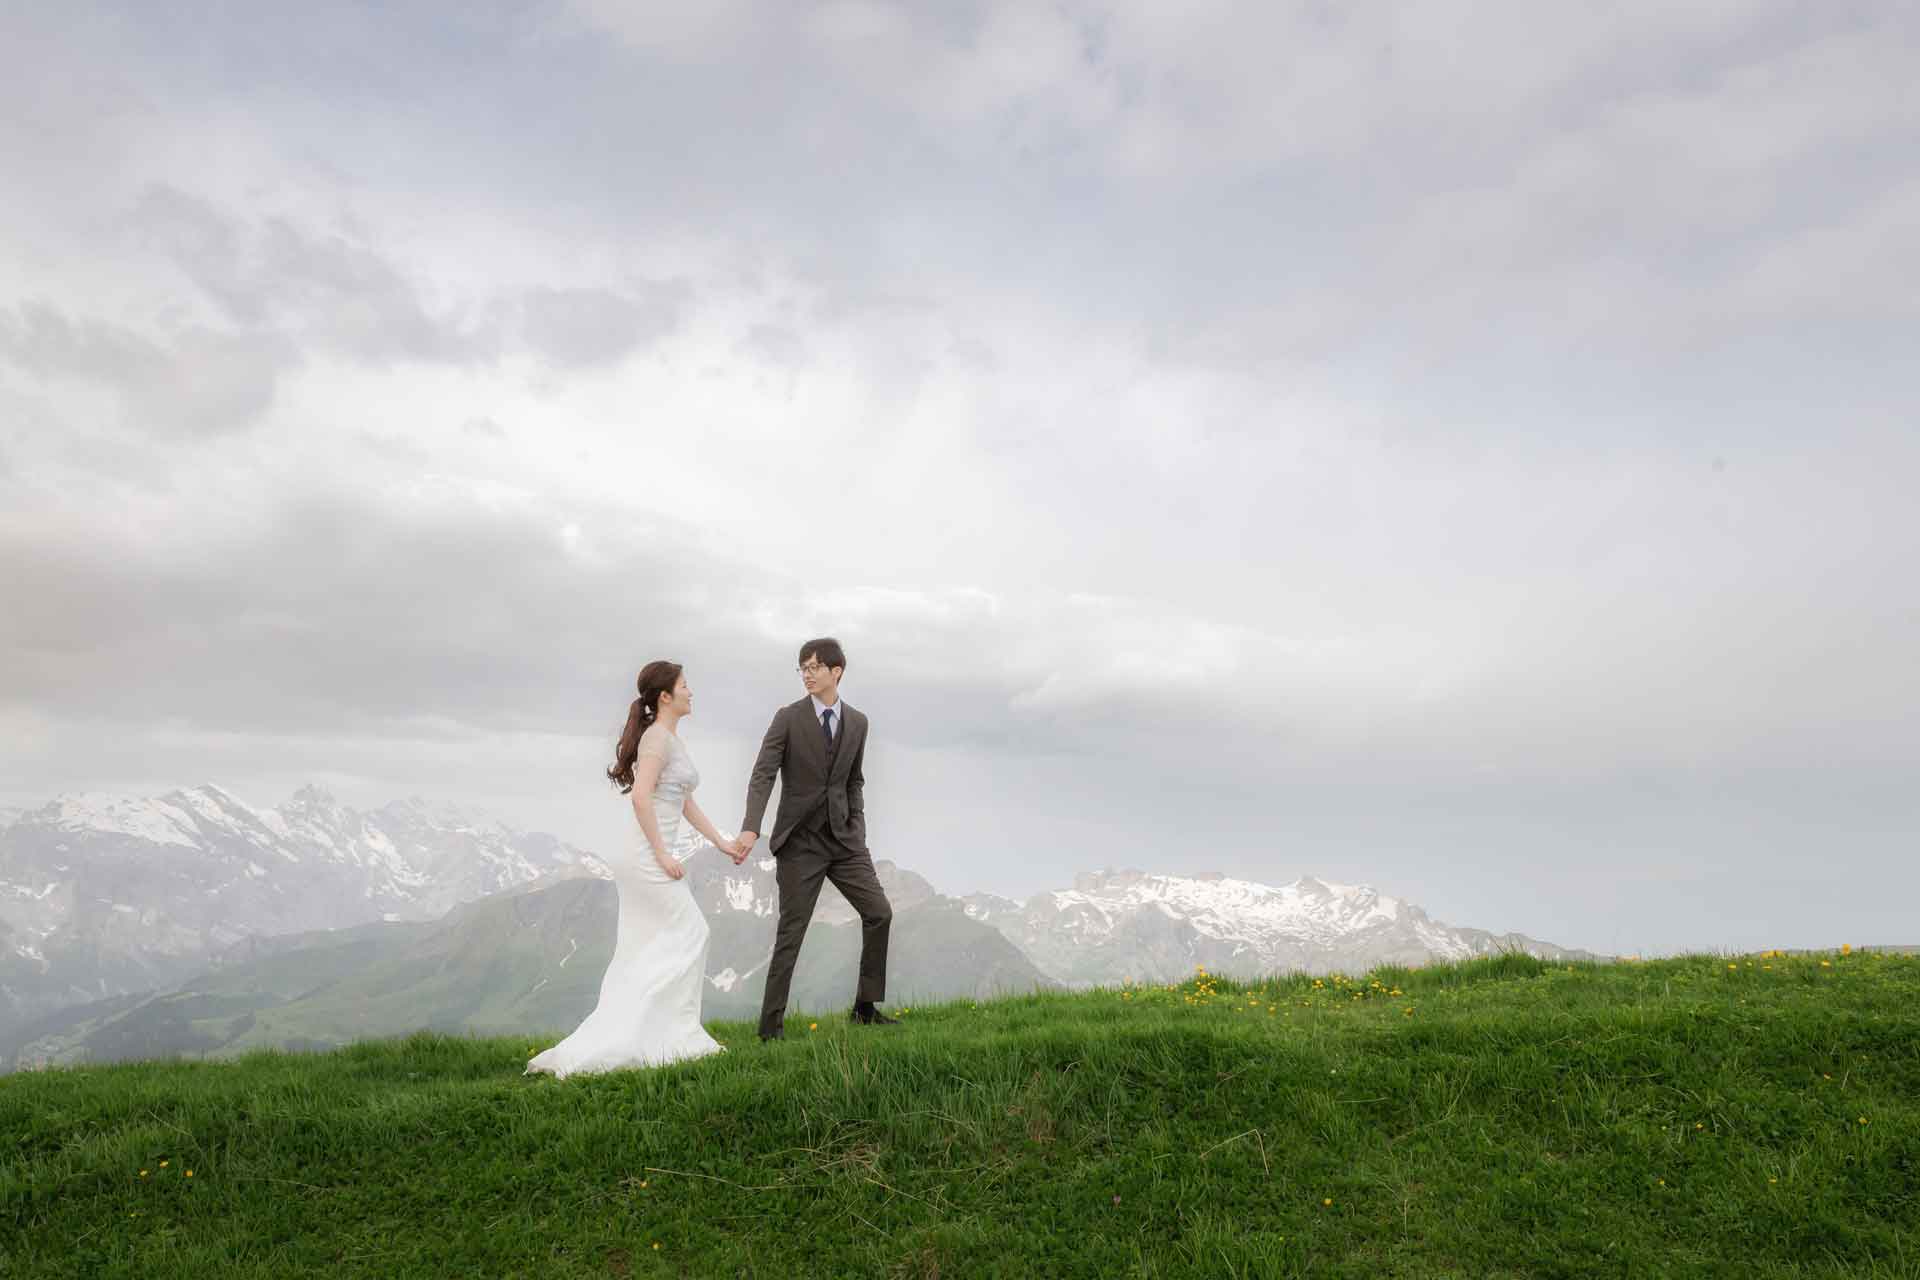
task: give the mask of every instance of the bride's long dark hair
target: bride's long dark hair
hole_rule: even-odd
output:
[[[607,776],[623,794],[630,792],[634,784],[634,769],[640,737],[656,720],[660,696],[670,696],[683,671],[681,664],[657,659],[642,668],[637,679],[638,696],[631,705],[625,727],[617,744],[615,764],[607,770]]]

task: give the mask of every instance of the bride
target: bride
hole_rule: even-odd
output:
[[[639,672],[638,690],[608,776],[623,793],[630,792],[639,835],[632,856],[610,860],[619,896],[617,939],[593,1012],[564,1040],[529,1060],[525,1074],[549,1073],[561,1079],[573,1074],[658,1065],[724,1051],[699,1022],[710,928],[684,880],[683,860],[711,844],[739,863],[747,856],[747,849],[715,828],[691,796],[701,779],[675,729],[692,710],[692,696],[680,664],[654,660]]]

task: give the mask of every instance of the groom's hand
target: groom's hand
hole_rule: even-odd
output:
[[[738,834],[736,841],[738,851],[734,858],[736,865],[743,863],[750,854],[754,845],[758,839],[758,833],[751,831],[743,831]]]

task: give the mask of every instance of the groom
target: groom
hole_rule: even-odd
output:
[[[862,1025],[898,1024],[873,1006],[884,998],[886,954],[892,913],[866,846],[863,761],[868,729],[867,716],[840,700],[838,689],[847,664],[845,654],[835,638],[810,640],[800,649],[798,669],[809,695],[775,712],[752,771],[740,837],[747,851],[756,843],[776,773],[783,788],[769,847],[775,857],[779,908],[774,947],[768,970],[759,1029],[761,1040],[781,1039],[793,970],[824,879],[830,880],[862,919],[862,946],[858,984],[851,1020]]]

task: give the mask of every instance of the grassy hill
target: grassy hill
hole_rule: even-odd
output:
[[[797,1019],[786,1044],[759,1046],[745,1022],[715,1026],[730,1053],[676,1068],[561,1082],[519,1074],[540,1041],[419,1035],[311,1055],[259,1053],[235,1061],[132,1064],[25,1073],[0,1080],[0,1275],[15,1276],[1116,1276],[1920,1276],[1920,959],[1883,954],[1766,955],[1581,966],[1511,956],[1447,967],[1242,985],[1197,976],[1186,984],[912,1008],[899,1029],[849,1028],[839,1015]]]

